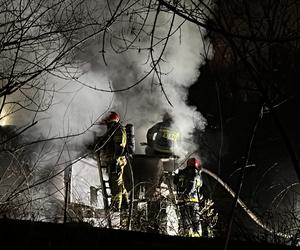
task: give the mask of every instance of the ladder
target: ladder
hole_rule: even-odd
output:
[[[102,194],[104,209],[106,219],[108,227],[110,228],[114,228],[122,225],[122,220],[126,217],[127,223],[126,221],[126,226],[127,230],[131,230],[131,220],[133,205],[133,198],[131,193],[131,195],[129,207],[129,211],[125,211],[121,210],[120,212],[111,212],[110,208],[112,195],[111,194],[111,189],[109,179],[105,181],[103,174],[103,170],[106,170],[108,173],[108,167],[101,164],[101,161],[100,154],[96,152],[95,156],[97,160],[97,161],[100,183]]]
[[[110,204],[109,199],[111,199],[110,188],[109,181],[104,179],[102,169],[107,170],[107,166],[103,166],[102,167],[99,153],[96,153],[96,157],[97,161],[99,175],[100,183],[102,194],[103,201],[104,207],[105,215],[107,222],[108,227],[111,228],[112,226],[109,208],[110,208]]]

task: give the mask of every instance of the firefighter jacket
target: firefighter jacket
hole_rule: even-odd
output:
[[[106,133],[102,139],[104,141],[103,148],[100,152],[100,156],[101,164],[108,167],[109,181],[111,192],[111,201],[110,208],[114,211],[120,211],[122,207],[122,204],[128,204],[128,194],[124,182],[124,169],[127,164],[126,155],[125,157],[126,151],[127,137],[125,128],[119,123],[114,122],[108,125],[108,129]]]
[[[176,187],[178,202],[198,202],[200,198],[200,189],[202,185],[202,179],[200,171],[197,170],[193,167],[186,167],[185,169],[179,170],[178,175],[177,173],[174,177],[174,183]]]
[[[119,123],[113,123],[108,126],[108,129],[102,140],[104,141],[105,145],[102,150],[101,153],[101,161],[109,165],[113,163],[118,164],[120,160],[125,159],[125,151],[127,140],[126,131],[124,127]]]
[[[179,139],[180,135],[179,130],[175,128],[174,127],[171,121],[164,121],[156,124],[147,131],[147,140],[148,146],[152,148],[153,150],[164,153],[170,153],[170,154],[174,152],[174,148]]]

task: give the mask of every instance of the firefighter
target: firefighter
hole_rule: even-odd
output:
[[[105,164],[108,168],[109,182],[111,190],[111,210],[116,212],[120,212],[124,208],[128,207],[128,194],[124,184],[124,169],[127,164],[127,160],[125,155],[125,151],[127,142],[126,130],[125,129],[120,122],[120,116],[115,112],[110,112],[110,114],[102,120],[100,124],[107,126],[107,131],[104,136],[101,137],[101,144],[104,145],[100,152],[101,162]]]
[[[179,228],[179,233],[184,236],[197,237],[202,236],[202,229],[200,220],[199,207],[199,202],[202,198],[202,195],[200,195],[200,189],[202,185],[201,170],[201,160],[194,158],[190,158],[187,160],[187,164],[184,169],[180,169],[174,177],[174,184],[176,185],[177,197],[177,202],[179,210],[180,215]]]
[[[174,121],[172,116],[169,112],[165,112],[162,121],[156,124],[150,128],[147,132],[147,143],[146,154],[149,155],[168,156],[166,157],[172,156],[174,155],[174,151],[175,147],[179,140],[180,135],[179,130],[174,125]]]

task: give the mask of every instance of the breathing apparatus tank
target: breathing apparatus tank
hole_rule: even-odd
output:
[[[134,154],[135,152],[135,141],[134,128],[133,124],[128,124],[125,126],[127,137],[127,150],[130,155]]]

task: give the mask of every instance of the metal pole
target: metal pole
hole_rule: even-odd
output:
[[[70,191],[71,181],[72,165],[68,167],[67,167],[64,172],[65,191],[64,208],[63,224],[67,222],[67,214],[68,206],[70,202]]]

